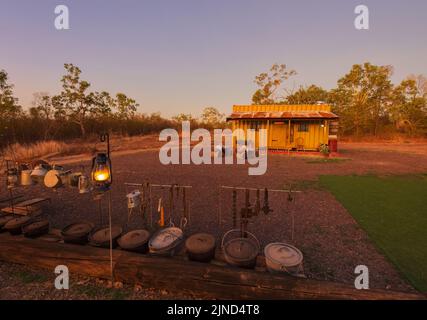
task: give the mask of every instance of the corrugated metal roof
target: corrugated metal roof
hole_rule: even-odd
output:
[[[235,112],[231,114],[231,115],[227,117],[227,121],[232,120],[248,120],[277,119],[338,119],[339,117],[332,112],[324,111],[286,111],[284,112]]]

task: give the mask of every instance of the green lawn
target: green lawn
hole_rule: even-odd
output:
[[[407,278],[415,288],[423,292],[427,292],[427,175],[419,176],[395,176],[382,178],[374,176],[320,176],[320,186],[328,188],[358,222],[377,246]]]

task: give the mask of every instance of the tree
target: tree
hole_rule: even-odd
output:
[[[197,120],[190,114],[188,114],[180,113],[180,114],[173,116],[172,119],[173,120],[179,123],[181,123],[185,121],[188,121],[193,122]]]
[[[54,99],[50,97],[48,93],[44,92],[38,92],[33,94],[32,106],[29,110],[30,115],[33,120],[36,121],[38,120],[43,123],[42,127],[44,131],[43,136],[45,140],[53,136],[53,131],[55,124],[55,116],[56,112],[55,111],[54,104],[58,98]]]
[[[6,71],[0,69],[0,115],[2,119],[10,118],[19,114],[22,110],[21,106],[18,103],[18,99],[13,96],[13,90],[14,86],[8,83],[8,75]]]
[[[420,74],[421,75],[416,75],[412,74],[407,77],[407,80],[412,80],[415,82],[417,90],[417,94],[425,98],[427,98],[427,79],[424,75]]]
[[[6,71],[0,69],[0,135],[3,137],[10,134],[14,139],[15,135],[15,121],[22,113],[22,107],[18,103],[18,99],[14,97],[13,92],[14,86],[8,82],[8,75]]]
[[[224,124],[225,114],[219,112],[216,108],[212,107],[207,107],[203,109],[203,110],[201,118],[202,123],[211,127],[222,127]]]
[[[315,85],[312,85],[308,87],[300,87],[297,91],[290,95],[286,99],[287,104],[315,104],[321,102],[329,102],[329,95],[328,91],[327,91],[322,88]]]
[[[392,73],[392,66],[376,66],[369,63],[361,65],[354,65],[348,74],[338,81],[338,87],[332,91],[331,96],[334,106],[334,110],[341,116],[342,122],[347,131],[353,131],[358,137],[363,132],[369,131],[377,136],[382,119],[387,116],[387,108],[390,104],[390,97],[393,86],[390,80]]]
[[[88,117],[107,114],[111,112],[111,96],[106,92],[89,92],[90,83],[80,79],[81,70],[72,64],[64,64],[67,73],[61,80],[63,89],[58,98],[60,101],[55,105],[56,111],[59,114],[65,115],[68,119],[79,126],[83,137],[86,135],[86,121]]]
[[[425,94],[423,91],[423,87],[419,85],[419,81],[415,78],[409,76],[407,80],[402,81],[400,85],[394,88],[392,96],[392,106],[390,109],[391,116],[395,124],[397,129],[410,132],[412,135],[418,131],[427,129],[427,111],[426,113],[427,102]]]
[[[133,117],[139,106],[139,105],[135,100],[128,97],[125,94],[121,93],[117,93],[115,98],[112,102],[115,109],[117,109],[117,115],[119,119],[129,119]]]
[[[283,83],[287,80],[292,76],[296,75],[296,71],[292,70],[288,70],[286,64],[273,64],[273,65],[268,72],[262,73],[255,77],[255,84],[259,87],[253,95],[252,100],[253,104],[261,105],[264,104],[272,104],[279,103],[280,98],[283,102],[283,94],[281,97],[278,91],[283,88]]]

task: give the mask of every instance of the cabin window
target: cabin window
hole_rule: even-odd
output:
[[[303,122],[299,124],[298,131],[301,132],[308,132],[309,130],[309,124],[307,122]]]

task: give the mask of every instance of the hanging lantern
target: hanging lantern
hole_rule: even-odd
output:
[[[110,157],[110,153],[109,138],[108,134],[103,134],[105,135],[101,135],[101,142],[107,141],[107,152],[102,153],[98,153],[93,159],[92,164],[92,171],[91,178],[93,183],[98,190],[103,192],[109,190],[112,183],[112,167]]]
[[[92,167],[92,180],[96,186],[102,191],[108,190],[112,182],[111,166],[111,162],[107,154],[103,153],[99,153],[93,158]]]
[[[10,168],[8,169],[7,170],[7,187],[9,188],[13,188],[18,185],[17,184],[19,179],[18,170],[15,168]]]

